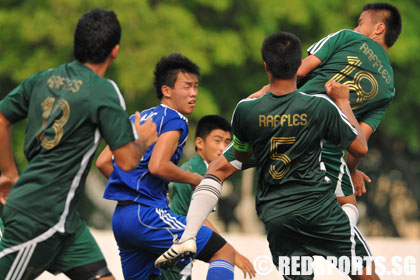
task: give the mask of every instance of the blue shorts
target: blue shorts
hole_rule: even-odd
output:
[[[149,279],[151,274],[160,274],[160,271],[154,267],[155,260],[168,249],[173,245],[174,237],[180,238],[185,230],[186,221],[186,217],[174,214],[170,209],[163,209],[151,207],[135,203],[127,205],[117,205],[113,215],[112,224],[114,236],[118,244],[124,277],[126,279]],[[196,238],[197,250],[195,257],[197,257],[206,245],[213,233],[210,228],[203,226],[198,233]],[[186,265],[190,261],[186,261],[182,264]]]

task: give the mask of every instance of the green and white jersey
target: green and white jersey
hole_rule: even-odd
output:
[[[276,217],[287,214],[303,207],[317,207],[317,201],[327,193],[331,193],[331,186],[329,180],[325,175],[325,169],[320,161],[321,145],[322,139],[326,139],[343,148],[347,148],[357,136],[357,132],[339,108],[325,95],[310,95],[296,91],[285,95],[279,96],[268,93],[258,99],[244,99],[237,106],[234,112],[232,123],[235,149],[241,151],[252,151],[256,158],[256,165],[258,177],[258,185],[256,201],[257,211],[260,218],[264,223]]]
[[[171,204],[170,208],[175,214],[187,216],[188,210],[190,204],[193,191],[190,184],[178,183],[173,183],[172,193],[171,198]],[[205,175],[208,166],[206,162],[202,159],[200,155],[196,154],[196,155],[182,165],[181,168],[186,171],[199,174],[203,176]]]
[[[392,101],[395,95],[394,82],[394,74],[387,54],[384,48],[379,44],[364,35],[351,30],[341,30],[322,39],[308,48],[308,53],[316,56],[322,61],[320,65],[299,82],[298,86],[300,91],[310,94],[314,94],[325,93],[324,84],[332,79],[349,86],[350,90],[350,100],[353,111],[356,117],[359,122],[365,122],[375,131],[386,110]]]
[[[89,68],[79,62],[75,61],[46,71],[41,72],[26,79],[0,102],[0,110],[12,124],[27,117],[27,124],[24,148],[25,155],[29,163],[10,192],[6,206],[30,216],[39,223],[54,227],[61,232],[70,232],[74,230],[73,223],[78,217],[77,207],[84,189],[85,182],[93,156],[99,144],[101,134],[112,150],[114,150],[134,140],[134,131],[124,107],[124,101],[115,83],[100,77]]]

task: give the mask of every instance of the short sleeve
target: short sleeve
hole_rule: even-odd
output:
[[[91,100],[92,108],[92,121],[98,125],[102,136],[112,151],[132,141],[135,139],[134,132],[134,128],[125,110],[123,109],[122,96],[118,89],[113,84],[109,83],[102,85],[101,96],[94,96],[94,100]]]
[[[245,120],[244,119],[244,105],[243,101],[242,101],[237,104],[237,105],[234,111],[232,119],[232,130],[234,142],[233,144],[236,150],[244,151],[246,150],[248,145],[247,144],[249,140],[246,135],[243,124]]]
[[[160,132],[160,134],[162,134],[166,132],[176,130],[181,130],[183,133],[187,128],[187,123],[183,120],[180,118],[173,118],[165,122]]]
[[[384,115],[387,109],[392,102],[392,99],[388,99],[382,106],[375,108],[375,110],[372,110],[360,117],[359,117],[358,121],[360,122],[364,122],[367,124],[375,131],[378,126],[379,126],[380,122]]]
[[[0,110],[6,118],[11,123],[15,123],[21,120],[26,118],[29,110],[30,95],[33,84],[36,79],[36,75],[30,77],[24,81],[7,95],[4,99],[0,101]]]
[[[323,97],[317,109],[320,114],[321,114],[318,119],[322,120],[323,126],[323,138],[342,148],[347,149],[357,136],[357,131],[350,122],[345,114],[336,106],[334,102],[327,97]]]
[[[329,59],[340,46],[342,42],[342,39],[346,31],[342,30],[335,33],[330,34],[311,46],[307,49],[308,53],[314,55],[320,59],[323,62]]]

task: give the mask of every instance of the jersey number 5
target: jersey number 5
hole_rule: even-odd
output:
[[[297,138],[293,137],[273,137],[271,138],[270,147],[270,158],[275,161],[281,161],[284,165],[280,170],[276,170],[276,168],[275,164],[270,164],[269,174],[276,180],[282,179],[288,172],[290,170],[290,166],[291,160],[286,154],[280,153],[278,152],[279,148],[278,146],[281,145],[291,145],[295,143]]]
[[[67,122],[69,118],[70,112],[70,107],[67,101],[63,99],[60,100],[57,105],[53,107],[55,100],[56,99],[52,97],[48,97],[43,101],[41,105],[43,110],[43,116],[42,126],[38,134],[38,138],[41,142],[41,146],[46,149],[49,150],[53,148],[58,145],[63,135],[63,127]],[[47,139],[45,131],[48,123],[48,119],[51,114],[56,112],[60,108],[62,112],[61,117],[53,122],[53,126],[54,134],[54,138],[50,139]]]

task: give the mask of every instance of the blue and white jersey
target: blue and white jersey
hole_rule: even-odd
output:
[[[147,168],[155,145],[151,145],[146,152],[136,169],[126,172],[119,168],[113,160],[113,165],[114,169],[108,181],[104,194],[104,198],[112,200],[122,201],[131,200],[146,205],[158,208],[169,208],[167,197],[168,185],[169,182],[159,177],[152,175]],[[140,123],[144,123],[148,118],[152,118],[157,127],[158,137],[168,131],[180,130],[181,134],[176,151],[171,157],[171,161],[177,165],[181,157],[188,135],[188,119],[180,113],[164,105],[161,104],[157,106],[141,112],[141,119]],[[130,119],[134,122],[134,114]]]

